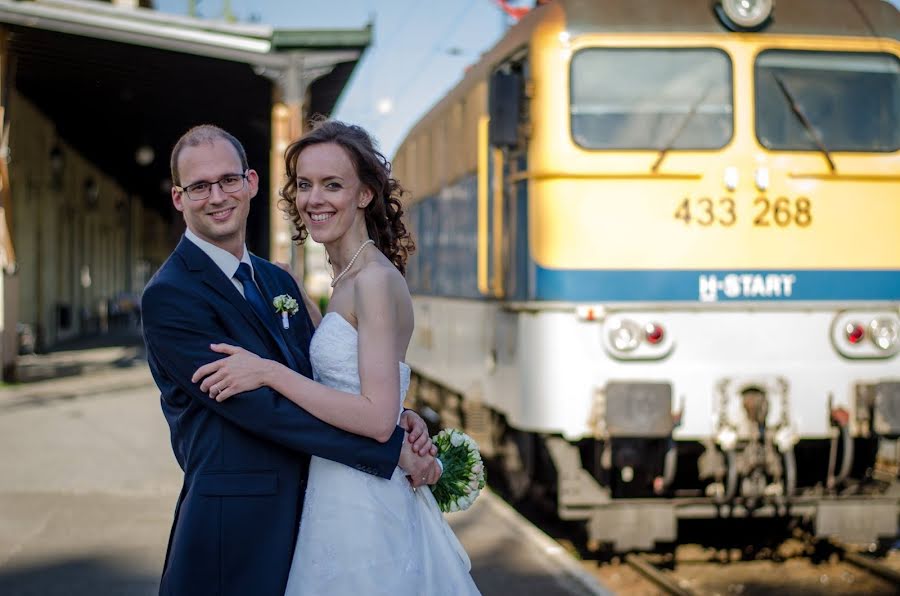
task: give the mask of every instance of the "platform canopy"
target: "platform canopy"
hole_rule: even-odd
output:
[[[318,113],[329,114],[371,38],[371,28],[338,30],[279,29],[259,24],[235,24],[161,13],[150,9],[124,7],[88,0],[50,0],[22,1],[0,0],[0,25],[6,28],[4,98],[11,85],[54,122],[60,137],[135,194],[162,200],[160,209],[171,210],[161,195],[168,194],[168,155],[177,137],[194,124],[214,123],[232,132],[245,143],[251,164],[267,183],[272,145],[272,108],[278,101],[302,106],[303,116]],[[249,225],[259,234],[268,234],[268,214],[256,210]],[[15,125],[15,113],[7,113],[6,119]],[[264,184],[260,194],[266,197],[270,189]]]

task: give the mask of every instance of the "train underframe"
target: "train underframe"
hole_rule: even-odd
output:
[[[493,462],[505,491],[512,500],[536,499],[554,507],[560,519],[584,523],[588,546],[618,551],[649,550],[677,541],[680,520],[764,519],[805,522],[818,536],[834,537],[846,543],[874,545],[897,537],[900,511],[900,381],[858,387],[853,421],[844,409],[832,409],[831,437],[786,439],[776,428],[767,428],[764,423],[738,433],[720,429],[718,435],[701,440],[676,439],[677,417],[670,417],[670,403],[651,387],[619,387],[607,392],[606,406],[597,436],[572,441],[559,436],[511,428],[500,413],[417,375],[411,393],[432,423],[463,428],[479,443],[486,459]],[[742,396],[748,419],[766,420],[764,397],[753,387]],[[641,411],[650,416],[634,419],[633,399],[646,400]]]

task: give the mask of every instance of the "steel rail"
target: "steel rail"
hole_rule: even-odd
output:
[[[648,579],[673,596],[694,596],[694,592],[681,587],[677,580],[663,573],[643,557],[632,553],[625,555],[625,561],[638,572]]]
[[[811,537],[813,544],[824,544],[835,552],[842,560],[866,571],[889,582],[896,587],[900,587],[900,571],[899,571],[879,562],[873,558],[851,550],[839,540],[832,538],[821,538]]]
[[[890,582],[895,586],[900,586],[900,572],[869,557],[856,553],[848,551],[841,547],[841,558],[849,563],[861,568]]]

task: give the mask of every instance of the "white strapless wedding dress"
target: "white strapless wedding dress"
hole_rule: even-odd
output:
[[[312,457],[302,519],[285,596],[433,596],[458,596],[479,593],[469,573],[469,559],[447,523],[428,488],[413,490],[399,466],[389,481],[328,460]],[[315,380],[330,387],[353,393],[360,392],[357,351],[358,336],[355,328],[337,312],[330,312],[323,318],[311,342],[310,357]],[[409,385],[410,368],[400,362],[401,394],[398,399],[402,403]]]

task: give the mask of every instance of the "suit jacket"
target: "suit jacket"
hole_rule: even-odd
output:
[[[300,291],[292,277],[267,261],[250,256],[260,291],[269,303],[274,295],[289,294],[301,303],[301,310],[290,319],[290,329],[284,330],[273,308],[274,325],[266,326],[221,269],[195,244],[184,238],[146,287],[142,299],[143,327],[150,369],[161,392],[162,408],[170,428],[173,452],[184,473],[184,483],[176,507],[159,594],[168,596],[237,595],[283,596],[298,530],[310,454],[326,458],[387,479],[391,476],[398,460],[404,432],[398,427],[386,444],[344,432],[324,423],[267,387],[234,396],[220,404],[189,380],[198,367],[223,356],[209,350],[212,343],[236,344],[265,358],[277,360],[311,377],[308,349],[313,327],[300,299]]]

